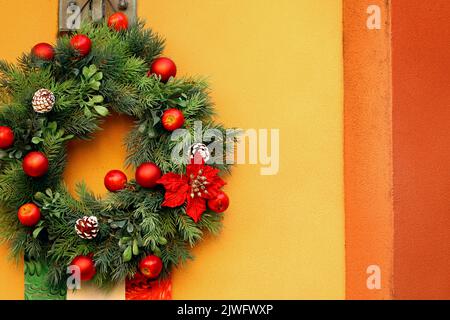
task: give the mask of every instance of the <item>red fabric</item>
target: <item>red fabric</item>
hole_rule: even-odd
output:
[[[177,207],[187,202],[186,213],[196,222],[200,221],[201,216],[206,209],[206,200],[216,197],[220,189],[226,184],[218,175],[219,170],[210,166],[202,164],[196,164],[194,163],[187,166],[185,175],[171,173],[167,173],[156,182],[163,185],[166,191],[165,195],[165,199],[162,205],[169,207]]]
[[[161,280],[163,281],[147,279],[140,274],[136,274],[136,276],[132,279],[126,279],[126,287],[125,296],[126,300],[172,300],[172,284],[171,279]]]

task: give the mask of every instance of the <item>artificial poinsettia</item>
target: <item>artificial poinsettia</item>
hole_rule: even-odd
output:
[[[177,207],[186,203],[186,213],[197,223],[206,209],[206,201],[215,198],[220,190],[226,184],[218,175],[219,170],[215,168],[202,163],[198,164],[193,163],[186,166],[186,174],[182,174],[168,173],[163,176],[156,182],[163,185],[166,191],[164,201],[161,205],[168,207]]]

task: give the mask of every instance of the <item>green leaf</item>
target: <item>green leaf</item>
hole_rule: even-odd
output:
[[[65,136],[65,137],[60,140],[62,141],[66,141],[70,140],[74,138],[74,135],[69,135]]]
[[[164,245],[168,244],[167,243],[167,239],[163,237],[159,237],[158,240],[159,244]]]
[[[88,107],[85,107],[84,109],[84,113],[86,117],[90,117],[92,116],[92,112],[90,111]]]
[[[101,83],[98,81],[94,81],[90,83],[91,90],[92,89],[98,91],[100,88]]]
[[[27,263],[27,267],[29,274],[34,275],[36,269],[35,264],[31,261]]]
[[[154,126],[160,122],[161,121],[161,117],[158,115],[158,111],[153,110],[152,112],[151,110],[151,114],[153,119],[153,126]]]
[[[153,138],[156,137],[156,133],[153,127],[150,127],[148,131],[148,136],[149,138]]]
[[[94,107],[95,111],[100,115],[102,116],[106,116],[110,113],[109,112],[107,108],[102,106],[97,105],[95,106]]]
[[[132,252],[133,250],[133,255],[137,256],[139,253],[138,241],[135,238],[133,241],[133,245]]]
[[[103,79],[103,74],[102,72],[98,72],[94,75],[93,79],[96,79],[94,80],[99,81]]]
[[[57,211],[51,211],[51,215],[58,218],[61,218],[61,212]]]
[[[75,77],[79,77],[78,76],[80,72],[80,70],[76,68],[74,68],[73,70],[72,68],[72,73],[73,73]]]
[[[132,223],[129,222],[127,226],[127,231],[128,233],[132,233],[134,231],[134,227]]]
[[[47,127],[50,131],[51,129],[51,132],[56,132],[57,128],[57,122],[50,122]]]
[[[97,95],[93,96],[90,100],[91,101],[94,103],[102,103],[104,100],[103,96],[99,95]]]
[[[132,247],[130,246],[128,246],[123,253],[123,261],[126,262],[130,261],[132,257]]]
[[[82,72],[83,76],[87,79],[91,78],[90,77],[90,73],[89,68],[85,66],[84,68],[83,66]]]
[[[42,273],[42,271],[43,267],[41,263],[42,262],[36,261],[36,265],[35,263],[36,269],[36,273],[39,277]]]
[[[87,79],[89,79],[95,75],[97,71],[97,67],[95,65],[91,65],[88,67],[84,66],[82,72],[84,77]]]
[[[45,190],[45,192],[51,199],[53,197],[53,193],[51,189],[49,188]]]
[[[131,241],[131,237],[122,237],[119,241],[119,245],[126,244],[130,241]]]
[[[187,105],[187,101],[185,100],[180,100],[178,103],[179,106],[185,108]]]
[[[146,127],[146,123],[144,123],[139,126],[138,130],[142,135],[145,131],[147,126]]]
[[[126,220],[121,220],[123,221],[118,221],[114,223],[118,226],[118,227],[123,228],[127,222]]]
[[[46,197],[44,193],[41,192],[37,192],[34,196],[35,199],[39,201],[43,201]]]
[[[97,72],[97,68],[96,65],[93,64],[89,66],[90,75],[92,76]]]
[[[36,239],[41,231],[45,228],[43,227],[40,227],[36,228],[33,232],[33,238],[34,238]]]
[[[37,137],[33,137],[31,141],[33,144],[39,144],[44,141],[42,138]]]
[[[155,247],[153,250],[153,252],[156,256],[161,257],[162,252],[161,251],[158,247]]]

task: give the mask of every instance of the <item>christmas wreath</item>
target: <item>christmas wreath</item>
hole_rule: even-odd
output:
[[[223,213],[228,208],[228,197],[221,189],[225,184],[220,175],[229,172],[229,166],[223,161],[213,161],[213,154],[198,135],[192,142],[185,161],[173,161],[172,153],[178,142],[171,137],[174,130],[183,128],[194,137],[194,123],[201,120],[203,133],[211,129],[225,134],[226,129],[212,120],[214,110],[205,80],[197,78],[176,78],[176,66],[172,60],[161,56],[165,42],[156,34],[145,28],[142,20],[129,27],[125,16],[116,16],[107,23],[84,25],[76,35],[62,35],[54,47],[45,43],[36,44],[29,54],[23,54],[15,65],[2,61],[0,65],[1,82],[0,137],[0,237],[10,244],[12,257],[25,256],[26,266],[35,268],[43,260],[48,269],[46,281],[50,288],[65,288],[69,266],[78,266],[82,281],[92,280],[100,287],[108,287],[127,278],[142,276],[152,279],[165,279],[172,269],[192,257],[190,250],[207,233],[217,234],[221,230]],[[105,187],[110,191],[103,199],[95,195],[82,183],[78,184],[76,197],[70,194],[64,184],[62,177],[66,161],[67,142],[73,139],[89,139],[110,112],[128,115],[135,119],[135,125],[125,140],[128,152],[126,164],[136,168],[135,179],[129,181],[123,172],[114,169],[105,176]],[[233,143],[234,139],[227,137],[214,143]],[[121,23],[110,23],[118,19]]]

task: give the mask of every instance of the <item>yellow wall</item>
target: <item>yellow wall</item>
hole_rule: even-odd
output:
[[[277,176],[261,176],[257,165],[241,165],[236,168],[226,187],[232,202],[225,221],[225,229],[219,238],[208,240],[195,249],[196,260],[174,273],[174,299],[258,298],[312,299],[317,298],[344,298],[344,244],[342,123],[341,0],[214,0],[190,0],[168,1],[138,0],[139,15],[168,40],[166,54],[176,61],[180,74],[200,74],[209,76],[221,121],[229,126],[248,128],[279,128],[281,137],[281,167]],[[5,20],[0,37],[0,56],[11,60],[39,41],[53,41],[55,36],[57,0],[41,0],[37,6],[30,1],[11,1],[1,0]],[[124,119],[113,118],[95,142],[84,145],[74,144],[71,149],[67,180],[69,184],[87,177],[88,184],[98,192],[103,192],[102,179],[106,169],[120,166],[123,154],[121,145],[111,146],[107,135],[123,136],[129,123]],[[20,270],[14,271],[6,264],[2,248],[0,266],[0,297],[21,297]]]

